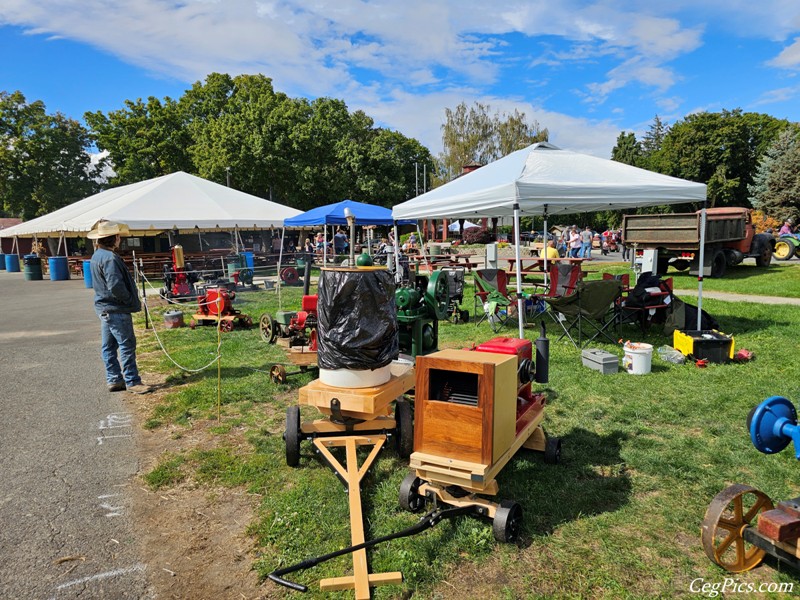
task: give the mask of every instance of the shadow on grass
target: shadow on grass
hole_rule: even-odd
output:
[[[528,545],[534,536],[549,535],[561,524],[572,521],[579,517],[595,515],[614,511],[628,502],[632,487],[626,466],[620,456],[621,442],[628,438],[627,434],[615,431],[603,436],[583,429],[574,429],[562,438],[562,462],[556,465],[545,464],[540,454],[523,450],[507,465],[498,478],[501,498],[510,498],[521,504],[524,514],[524,523],[521,544]]]

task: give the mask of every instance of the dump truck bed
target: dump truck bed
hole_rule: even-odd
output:
[[[692,213],[633,215],[625,215],[623,221],[623,238],[626,244],[636,244],[642,248],[660,248],[676,250],[695,250],[699,248],[700,232],[700,212]],[[746,215],[741,209],[709,209],[707,213],[706,228],[706,244],[732,242],[739,241],[745,237]]]

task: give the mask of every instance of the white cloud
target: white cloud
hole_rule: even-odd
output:
[[[758,106],[779,103],[794,100],[800,93],[800,86],[790,86],[766,91],[762,93],[760,97],[753,103],[753,106]]]
[[[777,57],[768,62],[769,65],[776,67],[793,69],[800,68],[800,37],[797,37],[792,44],[783,49]]]

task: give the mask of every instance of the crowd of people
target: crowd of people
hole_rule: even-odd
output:
[[[612,230],[608,229],[601,233],[595,233],[588,224],[582,229],[574,225],[564,229],[556,240],[550,240],[541,254],[547,253],[548,258],[560,257],[581,258],[591,261],[595,242],[599,242],[599,249],[604,256],[611,251],[622,250],[622,260],[628,260],[630,256],[629,247],[624,243],[621,230]]]

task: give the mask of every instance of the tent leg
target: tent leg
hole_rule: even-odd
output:
[[[518,309],[519,338],[524,340],[524,323],[525,319],[524,312],[524,300],[522,294],[521,252],[520,249],[520,211],[519,204],[515,203],[513,207],[514,214],[515,244],[516,270],[517,303]]]

